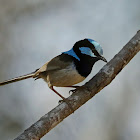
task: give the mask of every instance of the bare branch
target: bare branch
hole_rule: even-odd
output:
[[[139,51],[140,49],[140,30],[123,48],[118,54],[114,56],[114,58],[101,69],[91,80],[81,87],[77,89],[77,90],[73,95],[68,98],[69,102],[73,108],[75,110],[76,110],[81,106],[84,104],[96,94],[111,82],[116,76],[129,62]],[[42,117],[39,120],[26,130],[19,136],[14,140],[38,140],[41,138],[53,128],[71,114],[72,114],[72,112],[68,105],[64,102],[63,103],[59,105],[52,110],[48,113]]]

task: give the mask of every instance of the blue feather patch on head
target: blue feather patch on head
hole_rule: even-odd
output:
[[[80,47],[79,50],[80,50],[82,54],[84,54],[88,55],[92,57],[96,57],[90,48],[86,47]]]
[[[75,58],[79,61],[80,61],[80,59],[76,54],[73,49],[70,50],[62,53],[67,54]]]
[[[103,55],[103,50],[99,43],[91,39],[86,39],[91,43],[92,43],[97,51],[100,55]]]

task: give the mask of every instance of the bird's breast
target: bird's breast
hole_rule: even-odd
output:
[[[82,76],[81,76],[76,69],[75,64],[72,62],[70,65],[63,69],[57,70],[52,71],[48,72],[45,82],[46,80],[49,86],[52,86],[50,85],[60,87],[71,86],[80,82],[84,80],[86,78]]]

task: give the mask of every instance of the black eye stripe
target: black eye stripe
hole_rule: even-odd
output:
[[[79,52],[79,48],[82,47],[89,47],[91,49],[95,56],[100,56],[100,55],[95,48],[95,46],[86,39],[82,40],[81,40],[75,43],[73,47],[74,50],[77,54]]]
[[[86,39],[83,40],[86,42],[88,48],[89,47],[91,49],[94,54],[94,55],[99,56],[100,56],[100,55],[95,48],[95,46]]]
[[[95,48],[96,47],[92,48],[91,49],[94,54],[94,55],[99,56],[100,56],[100,55]],[[92,45],[94,46],[93,43]]]
[[[100,55],[95,49],[94,53],[96,56],[100,56]]]

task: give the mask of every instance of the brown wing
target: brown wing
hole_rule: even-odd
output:
[[[36,76],[40,75],[40,73],[44,73],[44,71],[47,75],[47,72],[56,70],[65,69],[68,65],[69,67],[69,65],[72,61],[72,57],[66,54],[62,54],[54,58],[45,64],[36,72]]]

